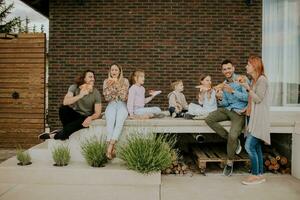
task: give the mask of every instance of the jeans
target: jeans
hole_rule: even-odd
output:
[[[134,114],[138,115],[153,114],[157,114],[161,112],[161,109],[158,107],[146,107],[142,108],[139,108],[134,111]]]
[[[237,114],[235,111],[229,110],[225,108],[218,108],[217,110],[210,113],[205,119],[205,121],[209,127],[213,130],[224,139],[227,139],[227,155],[229,160],[233,160],[238,144],[238,138],[242,131],[245,124],[245,117],[246,116]],[[224,121],[231,121],[231,127],[229,133],[222,125],[218,123]]]
[[[83,121],[88,117],[83,115],[82,115],[70,107],[68,106],[61,106],[59,109],[59,118],[63,125],[63,129],[56,134],[55,133],[54,139],[57,139],[64,140],[68,139],[71,134],[85,127],[82,126]]]
[[[214,111],[217,110],[216,105],[215,107],[212,105],[205,105],[201,106],[200,104],[192,103],[191,102],[188,106],[188,114],[195,115],[208,115],[209,113]]]
[[[121,134],[124,123],[128,115],[127,106],[126,108],[126,103],[122,101],[111,101],[106,108],[105,112],[106,120],[106,126],[108,134],[106,139],[107,141],[114,140],[118,140]]]
[[[247,136],[246,142],[245,144],[245,148],[250,158],[251,162],[251,173],[254,175],[259,175],[263,174],[263,160],[262,145],[262,141],[259,139],[253,136],[249,133]]]

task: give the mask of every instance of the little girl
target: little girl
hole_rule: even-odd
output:
[[[197,103],[190,103],[188,107],[188,112],[185,117],[188,118],[192,118],[196,116],[205,116],[209,114],[211,112],[216,110],[217,109],[216,92],[211,86],[211,76],[207,75],[202,75],[200,78],[200,85],[195,88],[199,88],[199,92],[197,97],[198,101]]]
[[[145,75],[144,71],[140,70],[136,70],[131,76],[130,81],[131,85],[132,85],[129,90],[127,105],[128,113],[129,111],[130,118],[141,118],[146,119],[154,117],[163,117],[161,113],[161,109],[158,107],[145,107],[145,104],[149,103],[155,96],[161,93],[161,91],[151,91],[148,93],[152,96],[145,98],[145,89],[142,85],[144,84],[145,76]]]

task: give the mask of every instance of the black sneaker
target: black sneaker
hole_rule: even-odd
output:
[[[231,176],[233,172],[233,165],[229,165],[227,164],[224,169],[223,171],[223,175],[227,176]]]
[[[45,140],[50,139],[50,134],[48,133],[43,133],[41,134],[37,137],[41,140]]]
[[[194,115],[190,115],[192,114],[185,113],[184,115],[184,119],[192,119],[196,116]]]

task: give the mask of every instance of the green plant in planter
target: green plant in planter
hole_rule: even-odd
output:
[[[85,159],[88,164],[89,165],[93,167],[104,167],[104,166],[108,161],[106,155],[107,146],[106,141],[102,138],[93,137],[89,139],[88,139],[81,143],[81,152]]]
[[[166,138],[165,136],[152,134],[145,135],[137,134],[131,134],[127,139],[127,141],[119,145],[118,150],[118,157],[125,161],[128,168],[139,172],[145,174],[156,172],[164,170],[169,167],[172,163],[175,155],[176,157],[176,152],[173,148],[175,143],[175,138]]]
[[[52,150],[52,157],[55,163],[54,166],[65,166],[69,164],[71,156],[70,155],[70,150],[68,146],[66,145],[60,145],[56,147]]]
[[[18,165],[28,165],[32,164],[31,159],[31,157],[29,153],[25,151],[20,147],[18,147],[17,150],[16,157],[19,162]]]

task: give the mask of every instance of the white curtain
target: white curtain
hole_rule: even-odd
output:
[[[273,106],[282,106],[299,105],[300,64],[300,19],[300,0],[263,0],[263,34],[262,55],[266,69],[266,72],[270,82],[271,87],[272,103]]]

